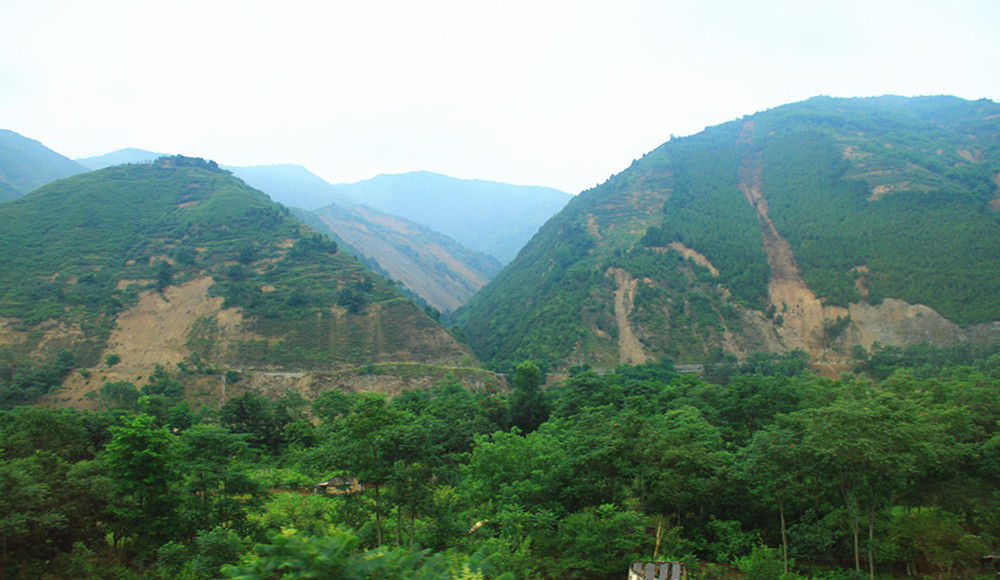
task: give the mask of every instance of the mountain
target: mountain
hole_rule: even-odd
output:
[[[286,164],[260,166],[223,166],[251,186],[267,193],[273,200],[290,207],[297,207],[309,210],[314,210],[333,203],[346,207],[356,205],[356,201],[344,196],[333,186],[301,165]]]
[[[333,204],[310,213],[349,247],[367,260],[371,260],[378,271],[400,282],[404,287],[429,305],[440,311],[453,311],[464,304],[503,267],[493,256],[466,248],[452,239],[425,226],[362,206],[344,208]]]
[[[16,198],[52,181],[87,171],[87,168],[49,149],[37,141],[22,136],[12,131],[0,129],[0,201]]]
[[[270,165],[272,166],[225,167],[252,186],[265,192],[274,200],[294,208],[318,208],[313,211],[293,210],[296,217],[341,243],[373,269],[399,282],[418,300],[440,311],[453,311],[464,303],[500,270],[501,264],[493,257],[470,249],[426,226],[364,206],[340,194],[336,188],[299,165]]]
[[[141,149],[133,148],[125,148],[113,152],[101,155],[84,158],[78,158],[76,162],[92,170],[101,169],[115,165],[130,164],[139,164],[150,163],[155,160],[169,155],[165,153],[159,153]]]
[[[288,211],[209,161],[178,156],[162,158],[151,164],[116,166],[57,181],[0,207],[0,351],[34,356],[64,348],[71,350],[78,366],[109,380],[134,380],[136,376],[149,377],[154,368],[232,368],[264,382],[282,379],[320,387],[315,372],[337,373],[384,364],[459,365],[473,361],[470,352],[393,285],[290,216]],[[82,374],[70,376],[72,397],[98,388]],[[120,361],[111,371],[99,363],[114,354]],[[419,369],[407,371],[410,376],[423,374]]]
[[[682,362],[699,362],[725,351],[736,354],[804,350],[816,359],[844,359],[851,348],[996,339],[1000,322],[1000,105],[987,100],[968,101],[950,97],[886,97],[859,99],[816,98],[758,113],[665,143],[601,185],[577,196],[539,231],[518,257],[456,314],[457,323],[481,358],[497,363],[531,358],[602,367],[666,357]]]
[[[465,247],[493,256],[503,263],[509,262],[544,222],[562,208],[573,196],[551,188],[514,185],[488,181],[459,179],[424,171],[400,174],[385,174],[355,183],[331,185],[299,165],[226,167],[249,184],[268,193],[273,199],[287,206],[315,210],[330,204],[359,211],[361,206],[426,226],[455,240]]]
[[[514,185],[488,181],[459,179],[424,171],[400,174],[382,175],[356,183],[335,185],[333,189],[341,195],[371,208],[425,225],[449,236],[468,248],[492,255],[503,263],[511,261],[542,224],[566,205],[573,196],[552,188]]]

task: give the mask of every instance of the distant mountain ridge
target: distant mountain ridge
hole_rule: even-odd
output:
[[[0,201],[16,198],[52,181],[88,171],[86,167],[46,147],[37,141],[23,136],[13,131],[0,129]]]
[[[312,211],[333,203],[345,207],[355,205],[356,201],[343,195],[332,185],[302,166],[294,164],[278,164],[274,165],[248,166],[223,166],[235,175],[257,189],[267,192],[272,199],[289,207],[296,207]]]
[[[84,158],[77,158],[77,162],[92,170],[102,169],[111,166],[125,164],[150,163],[159,158],[168,156],[171,154],[163,153],[159,153],[137,148],[124,148],[106,154]]]
[[[517,258],[457,313],[458,324],[480,357],[498,363],[539,357],[563,364],[619,365],[667,357],[677,361],[700,362],[724,352],[739,354],[804,350],[817,359],[849,359],[851,348],[998,339],[1000,329],[1000,105],[988,100],[967,101],[951,97],[840,99],[819,97],[754,114],[662,145],[604,183],[577,196],[539,231]]]
[[[401,216],[446,234],[469,248],[492,255],[503,263],[511,261],[541,225],[565,206],[574,196],[552,188],[515,185],[488,181],[459,179],[426,171],[418,171],[401,174],[385,174],[351,184],[335,184],[333,188],[343,196],[385,213]]]

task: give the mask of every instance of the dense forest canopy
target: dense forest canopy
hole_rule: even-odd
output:
[[[720,360],[699,376],[679,373],[669,362],[619,367],[603,376],[585,368],[543,390],[539,365],[523,361],[511,376],[512,393],[468,391],[448,377],[427,391],[409,390],[394,398],[330,390],[311,403],[292,395],[274,401],[252,393],[232,398],[220,407],[190,405],[168,389],[105,400],[100,412],[20,406],[0,413],[0,532],[4,544],[0,569],[8,577],[287,578],[349,570],[358,577],[459,578],[620,578],[634,558],[683,561],[691,578],[840,578],[873,577],[978,578],[993,571],[988,556],[1000,543],[996,479],[1000,462],[1000,353],[994,348],[959,347],[942,350],[922,345],[857,353],[856,372],[833,381],[805,372],[803,355],[756,355],[744,361]],[[162,385],[185,377],[163,370]],[[324,481],[326,494],[301,493]]]

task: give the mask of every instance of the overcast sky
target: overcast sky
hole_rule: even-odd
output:
[[[573,193],[592,187],[664,141],[755,112],[817,95],[850,96],[947,94],[1000,101],[1000,0],[675,1],[419,0],[284,1],[0,0],[0,128],[12,129],[74,159],[131,147],[210,158],[228,165],[301,164],[330,182],[352,182],[382,173],[428,170],[455,176],[555,187]]]

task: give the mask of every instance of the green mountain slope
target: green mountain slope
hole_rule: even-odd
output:
[[[454,239],[468,248],[492,255],[503,263],[511,261],[541,225],[566,205],[573,196],[551,188],[514,185],[488,181],[459,179],[424,171],[400,174],[384,175],[351,184],[337,184],[333,187],[340,195],[355,200],[360,204],[425,225]]]
[[[517,258],[458,313],[458,323],[481,357],[497,362],[533,358],[605,365],[669,356],[681,360],[700,361],[718,349],[741,352],[803,348],[815,356],[837,356],[853,345],[980,339],[993,335],[986,323],[1000,320],[1000,106],[987,100],[972,102],[949,97],[849,99],[818,98],[766,111],[663,144],[605,183],[582,194],[540,230]]]
[[[37,141],[27,138],[8,130],[0,130],[0,201],[16,198],[52,181],[87,171],[87,168],[49,149]]]
[[[121,165],[56,182],[0,207],[0,310],[7,343],[21,341],[25,349],[61,344],[73,350],[82,366],[96,364],[110,349],[122,354],[122,366],[147,369],[155,364],[172,364],[194,354],[215,364],[244,369],[337,369],[376,362],[407,361],[453,365],[469,353],[393,286],[290,216],[288,211],[209,161],[171,156],[147,165]]]

